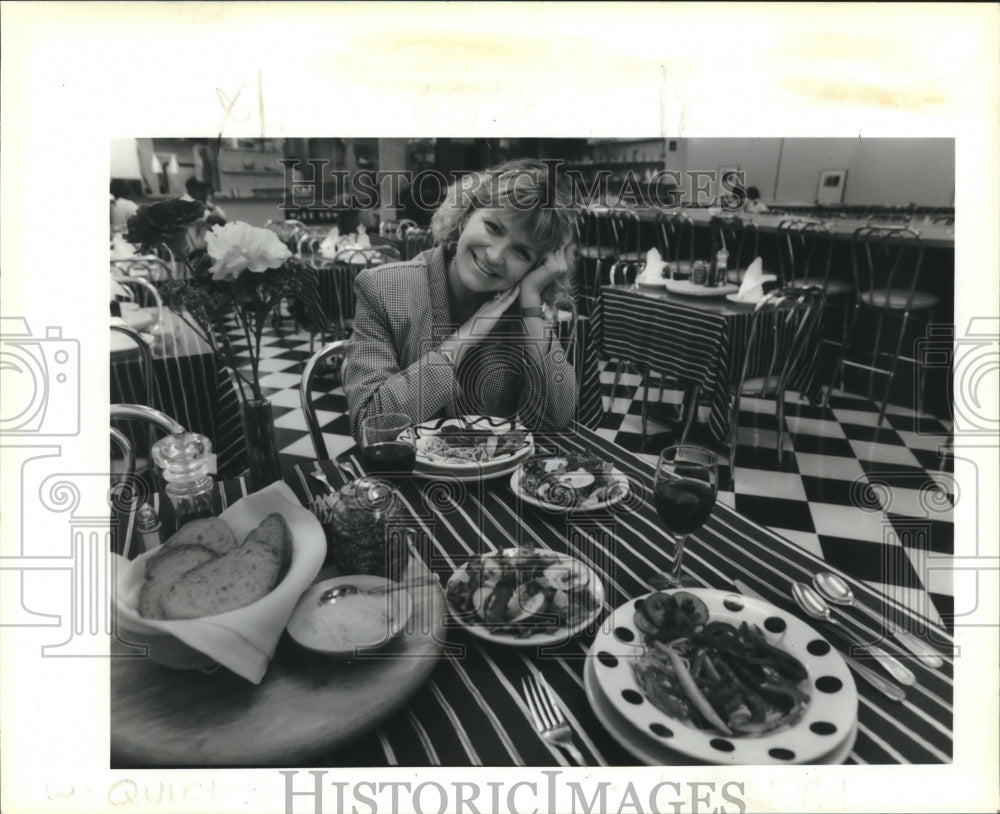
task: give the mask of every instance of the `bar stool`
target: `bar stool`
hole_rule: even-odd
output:
[[[829,306],[834,305],[842,310],[839,330],[824,330],[823,343],[836,349],[838,355],[846,340],[850,301],[854,289],[852,283],[843,279],[830,279],[833,242],[833,234],[827,222],[810,218],[797,217],[781,221],[778,226],[777,235],[778,272],[781,285],[787,287],[816,287],[824,294],[824,313],[829,315]],[[821,348],[817,345],[817,357]]]
[[[916,288],[923,259],[923,244],[918,231],[906,225],[884,224],[868,224],[855,230],[852,243],[852,257],[854,277],[854,302],[843,348],[834,373],[836,377],[839,373],[842,389],[845,365],[868,371],[868,398],[874,398],[874,383],[876,375],[885,376],[886,380],[882,395],[878,424],[883,421],[908,326],[912,317],[922,315],[928,323],[933,321],[933,311],[939,302],[939,297]],[[863,312],[875,320],[875,336],[871,348],[856,348],[854,333]],[[924,377],[920,376],[917,398],[917,411],[922,411]],[[893,343],[892,351],[883,347],[883,333]],[[921,361],[912,357],[902,357],[917,369]],[[825,407],[829,402],[829,389],[823,402]],[[890,334],[894,325],[896,329],[895,339]]]

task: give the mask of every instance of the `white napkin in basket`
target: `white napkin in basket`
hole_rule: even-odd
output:
[[[663,270],[666,264],[655,246],[647,252],[645,265],[642,271],[636,278],[636,282],[641,285],[660,285],[663,281]]]
[[[291,565],[282,582],[264,598],[246,607],[213,616],[195,619],[163,621],[146,619],[138,615],[138,594],[144,578],[145,560],[157,553],[157,548],[130,561],[116,555],[118,592],[116,598],[119,622],[125,640],[142,639],[144,633],[152,638],[173,637],[255,684],[260,684],[282,633],[299,598],[318,574],[326,555],[326,538],[320,523],[310,511],[301,506],[290,488],[280,481],[239,500],[219,516],[241,540],[271,512],[276,511],[283,515],[292,533],[293,553]]]
[[[759,302],[763,297],[763,287],[764,281],[762,259],[758,256],[748,267],[742,279],[736,298],[742,302],[753,303]]]

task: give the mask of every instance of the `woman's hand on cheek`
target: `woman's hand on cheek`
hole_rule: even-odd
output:
[[[496,325],[499,319],[517,299],[521,290],[520,286],[515,286],[509,290],[499,293],[485,301],[478,309],[458,330],[442,344],[442,349],[454,352],[456,356],[456,362],[460,361],[469,347],[478,343],[488,336]]]
[[[541,294],[549,285],[565,276],[572,268],[571,262],[573,249],[570,243],[560,249],[547,254],[540,265],[525,275],[521,282],[521,306],[538,306],[541,301]]]

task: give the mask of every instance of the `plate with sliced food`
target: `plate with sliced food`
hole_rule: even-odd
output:
[[[510,548],[476,557],[456,569],[446,585],[446,596],[451,616],[469,632],[489,642],[519,646],[538,646],[558,644],[586,629],[597,620],[604,606],[604,587],[597,573],[585,563],[568,555],[544,549]]]
[[[618,739],[640,738],[654,753],[661,747],[695,762],[710,764],[784,764],[823,763],[840,754],[856,730],[858,697],[852,674],[838,652],[808,624],[764,601],[724,591],[693,589],[654,592],[634,599],[614,610],[594,639],[590,654],[593,669],[591,693],[606,703],[605,726],[610,722]]]
[[[439,419],[421,423],[407,431],[415,437],[416,459],[413,475],[427,478],[448,477],[460,480],[476,480],[494,478],[509,474],[534,451],[532,435],[525,427],[515,421],[487,416],[466,416],[462,418]]]
[[[514,472],[510,481],[511,489],[525,502],[553,512],[594,511],[611,507],[629,495],[630,487],[627,478],[609,463],[597,457],[578,453],[567,452],[563,454],[532,456],[523,461]]]

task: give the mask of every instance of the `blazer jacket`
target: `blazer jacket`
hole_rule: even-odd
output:
[[[405,412],[417,423],[442,416],[481,415],[516,418],[532,431],[552,431],[564,428],[574,415],[578,400],[575,373],[557,337],[539,365],[526,352],[524,326],[515,303],[486,339],[467,352],[457,370],[448,356],[438,350],[441,343],[459,327],[451,315],[446,273],[449,258],[440,246],[407,260],[361,271],[354,280],[356,303],[354,326],[343,366],[343,380],[350,410],[352,434],[359,440],[361,422],[366,415],[382,412]]]

